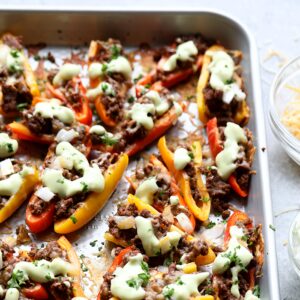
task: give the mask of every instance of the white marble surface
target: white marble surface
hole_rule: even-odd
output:
[[[99,6],[103,8],[109,8],[113,7],[142,9],[161,8],[174,8],[194,9],[206,7],[222,10],[235,16],[246,24],[253,33],[257,41],[261,63],[261,71],[265,117],[267,116],[268,102],[268,95],[271,81],[283,60],[275,57],[267,62],[263,61],[270,51],[275,50],[281,53],[288,59],[292,58],[300,54],[300,1],[294,0],[269,0],[253,1],[242,0],[232,1],[204,0],[166,1],[162,0],[158,1],[154,0],[150,1],[142,0],[138,1],[120,0],[84,0],[85,7]],[[277,251],[281,292],[281,299],[290,300],[300,299],[300,282],[289,263],[287,249],[288,229],[296,213],[295,211],[281,214],[286,209],[300,207],[299,199],[300,191],[299,179],[300,169],[285,153],[273,135],[267,122],[267,150],[269,154],[269,159],[274,216],[279,215],[275,218]],[[36,7],[40,5],[55,8],[63,8],[63,6],[80,7],[84,1],[76,0],[69,1],[49,0],[0,0],[0,6],[4,7],[13,6],[19,8],[23,5]]]

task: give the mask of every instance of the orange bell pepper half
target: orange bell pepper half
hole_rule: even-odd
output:
[[[246,226],[249,230],[250,229],[253,227],[253,224],[251,220],[248,215],[244,212],[237,210],[229,217],[224,234],[224,242],[226,246],[227,244],[230,239],[230,228],[235,225],[239,222],[246,224]]]
[[[72,284],[73,293],[75,297],[81,297],[85,298],[85,295],[82,288],[80,283],[82,275],[81,266],[79,259],[75,250],[72,246],[68,239],[63,236],[61,236],[57,241],[57,242],[62,249],[66,251],[68,259],[73,268],[72,269],[71,275],[72,279],[73,279]]]
[[[156,140],[156,139],[160,137],[177,121],[178,117],[177,113],[176,112],[176,108],[173,106],[171,109],[155,122],[154,126],[143,139],[141,139],[129,147],[126,152],[128,156],[132,156],[146,147]]]
[[[190,211],[195,217],[201,221],[204,221],[208,219],[210,211],[211,203],[209,195],[203,182],[199,168],[201,166],[202,158],[202,153],[201,146],[200,142],[194,142],[192,146],[192,150],[194,155],[194,163],[198,166],[196,171],[197,175],[197,187],[202,197],[206,201],[201,201],[201,203],[197,203],[193,198],[188,176],[184,171],[180,171],[175,169],[174,162],[174,155],[167,146],[165,137],[162,137],[158,143],[158,148],[163,160],[170,171],[174,176],[177,181],[183,195],[186,204]]]
[[[95,100],[95,107],[98,114],[100,118],[103,122],[106,125],[111,127],[115,127],[117,125],[115,121],[113,120],[107,115],[106,110],[101,100],[101,96],[98,96]]]
[[[50,144],[55,141],[54,140],[55,137],[51,135],[37,135],[32,133],[26,126],[21,123],[15,122],[15,121],[11,123],[6,126],[12,131],[14,137],[18,138],[17,139],[29,141],[39,143],[46,144]]]
[[[68,101],[67,99],[60,89],[55,87],[49,83],[47,83],[47,89],[50,94],[54,97],[60,99],[63,103],[69,107],[74,110],[76,120],[81,123],[87,125],[91,125],[92,121],[92,113],[91,108],[90,108],[88,99],[86,96],[86,90],[82,83],[82,82],[79,78],[76,78],[72,79],[72,86],[77,86],[79,90],[81,95],[80,100],[80,105],[79,107],[77,102],[75,109],[73,105],[73,104]]]

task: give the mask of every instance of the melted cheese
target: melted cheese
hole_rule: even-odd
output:
[[[167,232],[166,236],[162,237],[160,240],[155,236],[153,227],[151,219],[146,218],[139,216],[135,218],[137,231],[137,235],[138,235],[142,242],[143,247],[145,251],[148,256],[155,256],[169,252],[173,247],[177,247],[179,241],[181,237],[181,234],[177,232]]]
[[[155,114],[155,108],[154,104],[152,104],[146,103],[148,104],[135,103],[129,113],[130,118],[148,130],[151,130],[154,126],[153,118],[150,116]]]
[[[82,192],[91,192],[89,191],[99,192],[103,191],[104,187],[104,178],[98,166],[94,164],[91,168],[87,159],[83,154],[73,147],[70,143],[66,142],[62,142],[57,145],[56,150],[56,155],[66,161],[65,167],[71,170],[74,168],[78,171],[82,172],[83,176],[77,179],[72,181],[65,178],[62,170],[52,169],[47,168],[42,176],[42,180],[43,184],[49,188],[53,193],[57,194],[61,197],[69,197],[75,194]]]
[[[191,158],[189,155],[188,151],[184,148],[177,148],[174,154],[174,165],[177,170],[183,170],[190,161],[191,163]]]
[[[110,61],[107,65],[107,73],[118,73],[123,75],[126,79],[130,79],[132,71],[131,66],[129,62],[125,57],[121,56],[119,56],[119,57]]]
[[[160,116],[164,114],[168,110],[170,106],[168,101],[164,99],[162,99],[157,91],[153,91],[151,90],[145,94],[145,97],[152,101],[155,106],[156,113]]]
[[[176,282],[165,286],[163,289],[163,295],[166,294],[171,294],[171,299],[176,300],[184,300],[189,299],[193,296],[201,295],[200,294],[198,290],[198,287],[202,282],[208,278],[209,274],[208,272],[202,272],[204,273],[189,274],[185,274],[179,277]],[[171,293],[169,292],[172,291]]]
[[[107,132],[106,130],[103,126],[99,125],[95,125],[91,127],[89,131],[90,134],[94,133],[95,134],[99,135],[103,135]]]
[[[146,272],[142,268],[143,259],[143,255],[139,253],[136,256],[130,257],[128,263],[123,267],[118,267],[113,274],[115,277],[111,281],[111,293],[116,297],[121,300],[139,300],[144,299],[146,293],[144,289],[142,288],[138,274],[142,274]],[[137,286],[131,286],[127,283],[131,281],[137,282]]]
[[[6,292],[6,294],[4,300],[18,300],[20,295],[20,294],[18,290],[19,289],[13,288],[9,288]]]
[[[25,281],[31,280],[35,282],[42,283],[46,283],[54,279],[58,275],[66,275],[70,273],[73,269],[71,264],[67,262],[60,258],[56,258],[51,262],[44,260],[38,260],[34,262],[29,262],[23,261],[16,264],[13,271],[14,274],[22,273]]]
[[[224,131],[226,139],[224,145],[224,149],[217,155],[216,159],[216,163],[219,176],[225,180],[229,179],[228,178],[236,168],[235,160],[236,160],[238,155],[239,149],[239,143],[247,143],[247,138],[243,129],[238,125],[234,123],[228,122]]]
[[[253,290],[248,290],[245,295],[244,300],[260,300],[260,298],[254,295],[252,291]]]
[[[13,155],[17,152],[18,148],[18,144],[17,140],[10,138],[8,134],[6,133],[0,133],[0,158],[5,158]]]
[[[179,197],[175,195],[172,195],[170,198],[170,204],[173,205],[177,205],[179,202]]]
[[[105,82],[101,82],[97,87],[93,89],[89,89],[87,92],[87,97],[90,99],[94,99],[99,96],[103,94],[109,96],[115,96],[115,91],[110,83]]]
[[[35,105],[35,108],[33,114],[42,116],[44,118],[51,118],[51,119],[55,117],[59,120],[65,124],[72,124],[75,120],[75,114],[73,110],[65,106],[60,105],[60,101],[56,99],[51,99],[50,101],[44,102],[40,102]]]
[[[212,57],[212,61],[209,65],[208,68],[211,73],[210,80],[209,82],[211,87],[217,90],[223,91],[223,102],[229,104],[234,98],[238,101],[243,101],[246,97],[246,95],[240,88],[236,83],[232,83],[234,72],[235,65],[233,60],[230,55],[223,51],[215,51],[213,52],[209,51],[206,53]]]
[[[27,166],[23,166],[23,169],[18,173],[13,174],[6,178],[7,179],[0,180],[0,195],[3,196],[11,196],[17,193],[19,190],[23,182],[23,178],[27,176],[28,174],[32,174],[34,172],[33,168]]]
[[[148,178],[141,183],[138,187],[136,191],[135,195],[144,202],[148,204],[152,205],[153,201],[153,198],[154,194],[158,191],[159,187],[157,185],[155,176],[150,178]]]
[[[88,70],[88,74],[91,79],[95,79],[103,75],[103,65],[101,63],[95,62],[90,65]]]
[[[61,67],[59,71],[55,76],[53,80],[53,84],[56,86],[60,86],[61,85],[65,82],[72,79],[73,77],[78,76],[81,71],[81,66],[76,64],[66,63]]]
[[[163,70],[167,72],[173,71],[177,66],[177,61],[193,61],[195,56],[198,54],[198,50],[193,41],[188,41],[186,42],[181,44],[177,47],[176,52],[176,53],[170,56],[164,64],[163,66]]]
[[[235,297],[239,298],[240,296],[238,281],[238,273],[246,267],[247,267],[253,258],[252,254],[241,239],[244,236],[242,228],[235,226],[230,227],[230,234],[231,238],[228,245],[228,249],[223,253],[219,253],[214,262],[212,268],[214,274],[223,274],[229,267],[232,262],[231,257],[234,256],[235,258],[234,262],[235,266],[231,268],[232,278],[233,283],[231,288],[231,292]]]

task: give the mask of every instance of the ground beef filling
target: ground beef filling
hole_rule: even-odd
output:
[[[122,231],[117,225],[116,219],[112,216],[108,218],[109,227],[109,231],[114,237],[118,239],[125,240],[131,244],[134,244],[138,248],[142,250],[142,245],[140,240],[138,236],[137,237],[137,232],[136,228],[127,229]],[[138,211],[135,205],[130,204],[128,205],[122,205],[118,207],[117,216],[129,216],[127,217],[134,216],[132,217],[141,216],[147,218],[151,217],[150,212],[146,210]],[[169,230],[171,223],[164,219],[162,215],[152,217],[152,224],[154,231],[155,235],[160,238],[166,234]]]
[[[192,162],[191,162],[189,163],[188,163],[184,170],[188,176],[191,190],[193,198],[196,202],[198,202],[202,200],[202,197],[198,188],[197,183],[197,179],[196,168]]]
[[[5,113],[18,112],[23,109],[25,109],[29,107],[31,103],[32,99],[32,96],[29,89],[28,88],[23,77],[19,77],[14,83],[10,84],[4,83],[2,86],[2,108]]]
[[[222,99],[223,95],[223,91],[216,90],[208,86],[203,91],[204,96],[206,103],[206,105],[208,108],[210,116],[216,116],[218,119],[218,124],[221,126],[225,126],[227,122],[234,122],[234,118],[238,110],[242,104],[243,103],[234,99],[228,104],[224,103]]]
[[[109,38],[107,42],[101,41],[96,41],[97,45],[96,49],[97,47],[96,53],[91,59],[91,61],[99,62],[103,63],[104,62],[109,62],[111,59],[116,57],[117,53],[121,55],[123,54],[123,49],[121,44],[120,41],[113,39]]]
[[[72,127],[68,126],[56,118],[45,118],[41,116],[38,114],[33,114],[34,110],[34,107],[30,109],[23,112],[24,122],[25,126],[29,128],[32,133],[39,135],[46,134],[55,135],[62,129],[70,130]],[[83,134],[82,130],[78,130],[79,126],[76,126],[75,130],[80,134],[80,133],[85,135],[85,131]],[[76,138],[79,139],[83,140],[83,135]]]

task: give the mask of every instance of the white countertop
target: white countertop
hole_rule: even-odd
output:
[[[257,41],[261,63],[261,75],[265,116],[267,116],[268,98],[269,89],[274,75],[283,59],[274,57],[268,61],[264,61],[270,51],[275,50],[288,59],[292,58],[300,54],[300,1],[294,0],[269,0],[255,1],[239,0],[235,1],[201,0],[170,1],[162,0],[153,0],[149,1],[143,0],[138,1],[120,0],[84,0],[85,6],[95,6],[99,5],[103,8],[119,7],[124,8],[136,8],[149,9],[157,7],[176,9],[181,7],[185,9],[210,8],[216,8],[237,17],[252,31]],[[269,155],[270,177],[273,206],[275,220],[277,251],[281,296],[282,300],[293,300],[300,299],[300,287],[299,280],[289,263],[287,249],[288,229],[296,213],[295,211],[281,214],[284,210],[300,208],[300,203],[299,199],[300,191],[299,179],[300,175],[300,169],[285,153],[273,135],[267,122],[267,150]],[[78,0],[26,0],[26,6],[49,5],[53,8],[62,8],[64,4],[72,7],[80,7],[82,1]],[[0,0],[0,7],[14,6],[18,8],[24,4],[25,0]]]

